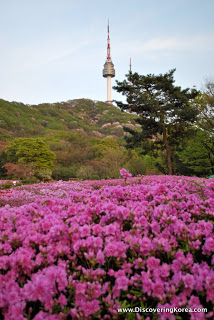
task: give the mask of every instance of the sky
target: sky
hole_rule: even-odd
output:
[[[130,56],[132,60],[132,71],[144,75],[165,73],[172,69],[177,68],[174,76],[175,84],[185,88],[202,88],[206,78],[213,77],[214,71],[214,0],[80,0],[0,0],[1,17],[0,22],[0,98],[10,101],[22,102],[28,104],[51,103],[83,98],[95,100],[106,101],[107,97],[107,80],[101,76],[107,53],[107,21],[110,21],[111,56],[115,67],[116,75],[112,80],[112,86],[116,85],[115,80],[123,81],[129,70]],[[122,95],[113,90],[112,99],[123,100]]]

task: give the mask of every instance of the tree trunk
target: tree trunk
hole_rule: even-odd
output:
[[[167,138],[166,128],[163,124],[163,139],[165,144],[167,156],[168,173],[170,175],[172,175],[172,170],[171,157],[171,153]]]

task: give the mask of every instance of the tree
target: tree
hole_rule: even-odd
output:
[[[197,114],[197,110],[192,103],[193,99],[199,94],[195,89],[182,89],[178,86],[175,86],[173,76],[176,69],[172,69],[168,73],[157,75],[150,74],[145,76],[130,72],[127,76],[126,74],[127,79],[122,82],[116,81],[117,85],[113,88],[126,97],[127,103],[116,101],[118,107],[122,110],[127,110],[138,115],[136,122],[141,125],[141,132],[136,132],[132,130],[125,129],[131,133],[132,137],[128,137],[129,142],[136,146],[141,141],[150,140],[154,142],[158,140],[162,139],[166,151],[168,171],[168,174],[172,174],[171,148],[175,140],[182,136],[189,127],[195,122]]]
[[[102,177],[107,178],[109,177],[110,178],[114,179],[120,177],[120,170],[123,166],[124,160],[124,152],[123,150],[118,148],[118,149],[109,148],[109,149],[105,151],[103,158],[99,162],[100,166],[101,164],[102,172]]]
[[[49,177],[51,173],[51,170],[53,166],[55,158],[55,154],[50,150],[48,146],[43,139],[39,138],[17,138],[7,146],[6,151],[7,158],[7,162],[18,164],[28,164],[36,176],[42,177],[40,176],[45,173],[45,177]]]
[[[73,131],[66,137],[66,141],[65,139],[61,140],[60,138],[58,142],[55,141],[54,145],[49,142],[50,146],[50,148],[55,152],[56,156],[57,163],[63,166],[68,167],[73,166],[71,165],[76,165],[80,166],[85,164],[89,156],[91,145],[90,141],[86,135],[80,132]]]
[[[181,151],[177,153],[179,158],[187,167],[191,169],[199,176],[203,177],[206,175],[214,174],[214,140],[208,136],[206,132],[201,130],[197,130],[194,135],[186,141],[185,146],[181,146]]]
[[[7,176],[7,172],[5,168],[4,169],[4,165],[5,165],[7,161],[7,157],[5,152],[6,148],[9,143],[10,142],[4,141],[0,141],[0,176],[1,178],[5,178]]]
[[[195,131],[185,140],[187,144],[181,143],[181,152],[177,153],[179,158],[186,166],[188,168],[194,171],[198,175],[202,176],[207,175],[214,173],[214,139],[213,141],[214,133],[214,81],[211,79],[206,79],[204,86],[201,93],[195,98],[194,102],[197,109],[198,113]]]
[[[133,176],[137,176],[139,174],[143,175],[144,174],[145,174],[147,169],[145,163],[142,158],[143,157],[138,156],[137,152],[134,150],[129,150],[131,149],[127,150],[123,157],[125,162],[123,166],[128,172],[132,173]]]
[[[196,98],[196,102],[199,112],[198,118],[197,119],[197,123],[199,127],[209,135],[212,136],[214,135],[214,81],[207,79],[205,82],[205,84],[201,94]]]
[[[92,166],[88,165],[85,165],[81,166],[77,172],[78,179],[79,178],[86,180],[91,179],[94,173],[94,170]]]
[[[5,167],[3,166],[5,165],[7,161],[7,157],[5,151],[4,151],[0,153],[0,178],[5,178],[7,175],[7,171]]]
[[[97,160],[103,158],[107,151],[111,149],[115,150],[119,149],[119,145],[116,141],[116,140],[110,137],[106,137],[104,138],[94,138],[91,140],[92,144],[91,148],[90,149],[91,153],[91,157]]]
[[[14,177],[12,178],[16,178],[23,179],[28,178],[33,176],[33,173],[30,167],[30,165],[26,164],[22,164],[6,163],[4,166],[7,172],[7,175]]]

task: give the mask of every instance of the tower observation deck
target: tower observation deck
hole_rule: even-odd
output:
[[[109,28],[109,24],[108,22],[108,26],[107,33],[108,31],[107,46],[107,57],[106,61],[104,65],[103,73],[103,77],[107,78],[107,103],[112,103],[111,94],[111,78],[115,76],[115,72],[114,65],[112,62],[110,52],[110,45]]]

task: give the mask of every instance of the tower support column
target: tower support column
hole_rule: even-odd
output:
[[[111,96],[111,76],[107,76],[107,101],[108,103],[112,103]]]

